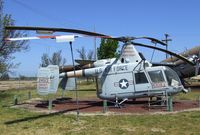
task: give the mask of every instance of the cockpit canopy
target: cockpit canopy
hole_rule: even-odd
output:
[[[170,86],[180,86],[181,84],[181,82],[176,72],[170,68],[169,67],[165,67],[165,70],[164,70],[169,87]]]
[[[175,86],[173,87],[180,86],[181,84],[181,82],[176,72],[170,68],[168,67],[157,67],[152,70],[149,70],[148,73],[152,83],[158,84],[158,83],[160,84],[165,82],[167,81],[168,86]],[[166,81],[165,80],[166,77]]]

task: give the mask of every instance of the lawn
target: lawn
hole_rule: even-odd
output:
[[[88,116],[80,115],[80,119],[78,123],[76,120],[76,115],[71,114],[65,115],[61,113],[53,115],[32,112],[25,110],[21,109],[11,108],[13,103],[13,99],[14,95],[17,95],[19,99],[19,102],[23,102],[23,101],[28,99],[28,92],[31,92],[32,98],[39,97],[34,90],[28,89],[26,90],[12,90],[0,92],[0,134],[5,135],[3,134],[9,135],[13,134],[20,135],[34,135],[59,134],[63,135],[68,134],[86,134],[97,135],[101,134],[105,135],[110,134],[116,135],[115,134],[153,134],[151,135],[160,134],[186,134],[184,135],[193,134],[200,134],[200,111],[196,111],[176,113],[171,114],[137,115],[102,115]],[[80,99],[91,99],[96,97],[95,89],[93,84],[85,85],[87,84],[79,85],[79,95]],[[200,92],[195,91],[188,94],[181,94],[174,97],[177,99],[184,99],[196,100],[197,97],[200,96]],[[59,97],[62,95],[60,91],[57,94],[43,97],[45,99]],[[75,92],[66,92],[65,95],[74,98],[75,96]]]

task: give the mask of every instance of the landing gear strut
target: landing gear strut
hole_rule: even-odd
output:
[[[121,102],[118,101],[118,97],[116,97],[115,103],[115,107],[121,108],[121,106],[124,102],[128,100],[128,98],[124,98]]]

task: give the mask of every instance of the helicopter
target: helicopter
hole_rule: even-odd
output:
[[[162,62],[169,63],[174,63],[175,66],[171,66],[172,69],[176,71],[180,78],[187,78],[199,75],[199,66],[200,58],[199,60],[200,52],[200,46],[196,46],[179,54],[180,55],[184,56],[191,60],[193,60],[196,65],[194,66],[192,66],[179,59],[178,59],[175,57],[168,58],[162,61]]]
[[[50,36],[27,37],[15,38],[11,39],[9,38],[5,39],[9,41],[25,40],[45,38],[49,38],[54,39],[59,42],[69,42],[71,45],[75,38],[87,36],[117,40],[123,43],[123,46],[119,58],[115,58],[98,60],[92,63],[88,63],[83,66],[79,67],[74,65],[68,69],[64,68],[60,68],[55,65],[51,65],[47,67],[41,67],[38,71],[38,79],[37,83],[38,93],[43,94],[53,93],[56,92],[60,82],[62,89],[72,89],[76,86],[75,78],[82,77],[95,77],[96,79],[97,96],[101,99],[108,100],[115,100],[115,104],[119,106],[123,103],[129,99],[133,99],[145,97],[153,97],[166,95],[166,94],[171,96],[176,94],[180,92],[189,92],[184,87],[177,73],[167,65],[171,65],[172,64],[159,65],[155,66],[147,60],[145,58],[142,53],[138,52],[134,46],[138,46],[145,47],[158,50],[169,54],[183,61],[193,67],[197,63],[193,59],[189,59],[183,56],[167,50],[157,47],[141,43],[135,42],[135,40],[146,39],[157,43],[163,45],[167,45],[159,40],[154,38],[148,37],[114,37],[99,33],[86,31],[82,30],[72,29],[57,28],[35,27],[13,26],[7,26],[6,29],[9,30],[23,30],[42,31],[46,31],[51,33],[56,32],[65,32],[79,34],[81,35]]]

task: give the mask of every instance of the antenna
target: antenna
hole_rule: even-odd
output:
[[[172,41],[172,39],[168,39],[168,38],[170,35],[166,33],[165,36],[165,40],[161,40],[166,43],[166,50],[168,50],[168,41]],[[166,52],[166,60],[168,58],[168,54]]]

